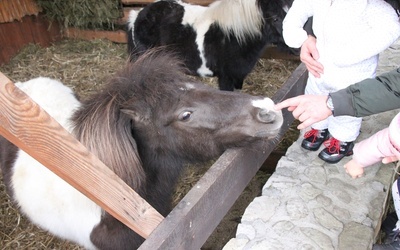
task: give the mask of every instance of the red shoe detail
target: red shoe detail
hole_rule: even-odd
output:
[[[313,136],[313,138],[311,142],[312,143],[313,143],[317,140],[320,133],[320,131],[315,129],[311,129],[311,130],[305,133],[304,136],[305,139],[309,138]]]
[[[327,148],[328,152],[328,153],[333,154],[339,154],[340,152],[340,141],[333,137],[330,138],[330,139],[324,142],[324,146]]]

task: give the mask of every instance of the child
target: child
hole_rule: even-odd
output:
[[[391,122],[388,128],[383,129],[370,137],[354,145],[354,152],[353,159],[344,165],[347,173],[353,178],[361,177],[363,175],[365,167],[372,165],[382,160],[383,163],[389,162],[394,158],[400,159],[400,113],[398,113]],[[389,244],[376,244],[373,248],[374,250],[383,249],[400,249],[400,240],[399,236],[400,232],[400,222],[398,221],[392,231],[388,230],[387,235],[390,235]],[[400,183],[398,178],[394,183],[392,187],[392,194],[396,213],[398,218],[400,218],[400,202],[399,187]],[[393,222],[388,221],[390,225]],[[390,226],[388,227],[392,228],[394,227]]]
[[[375,77],[378,58],[378,54],[390,46],[400,35],[400,22],[395,10],[383,0],[294,0],[293,5],[289,10],[283,22],[283,36],[287,45],[298,49],[307,39],[307,34],[303,27],[308,18],[313,16],[312,28],[317,40],[316,44],[319,56],[317,60],[323,65],[323,72],[318,78],[309,73],[305,94],[324,95],[345,88],[349,85],[367,78]],[[326,148],[317,155],[323,160],[329,163],[337,163],[344,157],[353,154],[354,140],[358,137],[361,124],[361,118],[346,116],[331,117],[311,125],[311,130],[305,133],[305,138],[302,142],[302,147],[308,150],[317,151],[324,142]],[[327,105],[334,112],[331,98],[328,98]]]

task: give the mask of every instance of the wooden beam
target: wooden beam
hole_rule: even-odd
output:
[[[125,31],[121,30],[114,31],[92,30],[84,30],[76,28],[69,28],[64,31],[64,37],[70,38],[77,39],[77,38],[86,40],[103,39],[107,39],[113,42],[120,43],[127,43],[127,39]]]
[[[147,240],[140,246],[139,250],[172,249],[200,249],[204,243],[254,176],[262,164],[275,147],[279,140],[274,140],[260,146],[260,150],[242,149],[232,149],[225,152],[177,205],[173,210],[153,232]],[[278,102],[291,97],[303,94],[308,74],[304,64],[300,64],[286,82],[274,96],[274,101]],[[285,110],[284,115],[284,122],[280,136],[283,136],[290,126],[294,119],[291,113]]]
[[[11,22],[15,20],[21,21],[24,16],[31,15],[37,15],[43,10],[37,4],[35,0],[2,0],[0,3],[0,23]]]
[[[49,46],[53,43],[62,39],[62,37],[59,26],[57,22],[50,23],[41,15],[36,16],[27,16],[23,17],[21,22],[17,21],[6,23],[0,23],[0,65],[6,63],[20,51],[25,46],[30,43],[38,44],[42,46]]]
[[[18,88],[4,75],[0,71],[0,135],[16,145],[96,203],[116,218],[143,237],[147,238],[163,219],[161,215],[97,158],[92,154],[78,141],[45,111],[28,96]]]
[[[280,51],[279,48],[273,45],[267,45],[264,50],[262,54],[261,58],[270,59],[279,59],[288,60],[299,61],[300,63],[300,57],[289,53],[287,52]]]

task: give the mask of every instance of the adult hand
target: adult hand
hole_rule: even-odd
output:
[[[364,170],[363,166],[358,163],[358,162],[353,159],[352,159],[344,165],[344,169],[345,168],[347,173],[354,179],[362,176],[364,172]]]
[[[385,157],[382,159],[382,163],[387,164],[393,162],[398,161],[400,160],[399,157],[395,156],[387,156],[389,157]]]
[[[323,73],[323,65],[317,61],[319,58],[319,53],[316,47],[316,38],[313,36],[309,35],[307,39],[303,44],[301,48],[300,55],[300,59],[306,66],[308,71],[312,74],[317,78],[319,78],[321,73]]]
[[[299,130],[307,127],[319,121],[321,121],[332,115],[332,111],[327,107],[326,103],[328,96],[326,95],[302,95],[287,99],[275,105],[275,110],[280,110],[283,108],[288,108],[288,111],[292,112],[293,116],[301,122],[297,127]]]

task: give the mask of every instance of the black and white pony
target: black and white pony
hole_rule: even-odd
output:
[[[241,89],[245,78],[251,71],[267,45],[275,44],[280,48],[290,51],[295,55],[299,50],[291,49],[284,43],[282,35],[282,22],[293,0],[222,0],[216,1],[207,7],[188,4],[178,0],[162,0],[150,4],[139,11],[131,10],[127,25],[128,51],[134,60],[135,55],[154,47],[164,47],[179,54],[190,74],[202,76],[217,76],[219,81],[219,89],[227,90]]]
[[[178,178],[187,163],[205,162],[222,154],[227,148],[238,147],[252,147],[261,151],[266,140],[274,138],[279,132],[283,121],[281,112],[273,111],[273,101],[268,98],[251,96],[243,93],[222,91],[194,81],[184,74],[180,62],[172,57],[163,53],[151,53],[144,55],[128,65],[115,76],[103,90],[82,102],[77,99],[70,88],[55,80],[47,78],[37,78],[17,85],[78,139],[92,152],[165,217],[171,210],[171,198]],[[135,249],[145,240],[108,214],[97,205],[11,143],[0,136],[0,164],[7,191],[23,213],[35,224],[61,238],[70,240],[89,249]]]

